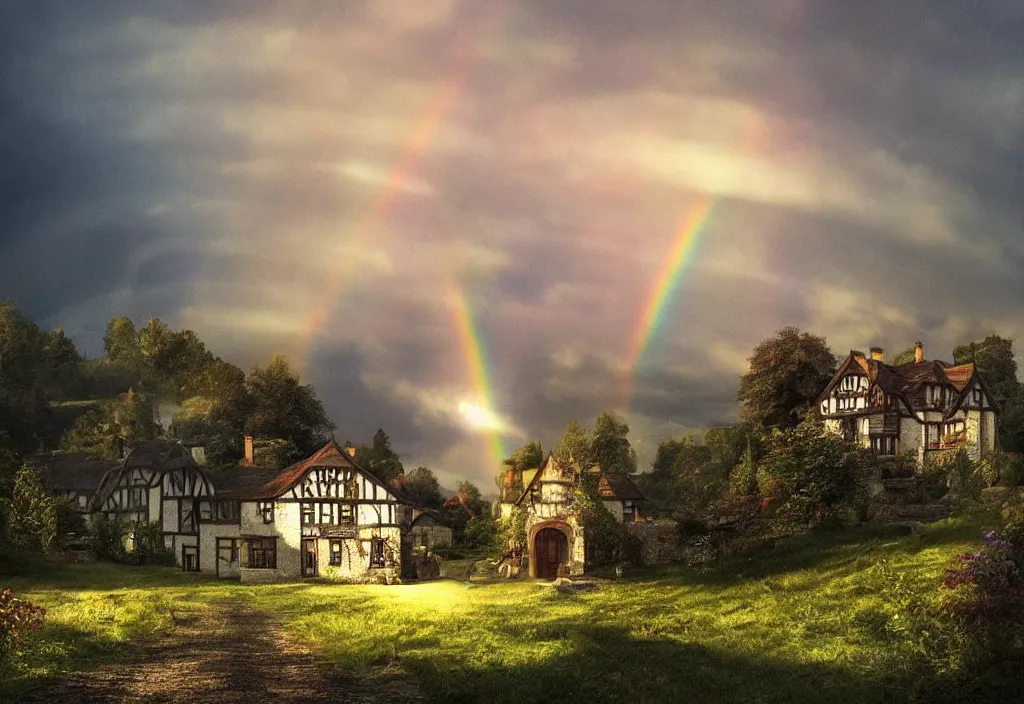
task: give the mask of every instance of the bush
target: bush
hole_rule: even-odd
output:
[[[482,515],[471,517],[465,527],[463,535],[463,543],[466,547],[473,548],[491,548],[495,546],[499,535],[497,525],[489,516]]]
[[[105,514],[99,513],[93,515],[89,530],[89,539],[91,548],[97,559],[121,562],[126,562],[126,555],[125,542],[129,532],[129,526],[123,521],[117,518],[109,519]]]
[[[165,546],[160,524],[147,522],[135,525],[133,533],[133,542],[134,548],[129,557],[132,564],[174,566],[176,561],[174,552]]]
[[[820,422],[809,419],[792,429],[773,432],[768,455],[757,469],[758,487],[767,504],[778,503],[778,517],[796,524],[814,526],[832,523],[838,520],[861,498],[858,491],[860,479],[867,474],[874,474],[875,470],[869,453],[833,434],[825,433]]]
[[[636,565],[640,564],[642,557],[642,542],[629,532],[602,503],[598,496],[595,483],[584,481],[577,487],[569,512],[575,516],[583,531],[586,553],[585,561],[587,566],[593,566],[626,562]]]
[[[14,597],[10,589],[5,589],[0,592],[0,667],[5,667],[17,653],[25,635],[36,630],[41,627],[46,613],[45,609]]]

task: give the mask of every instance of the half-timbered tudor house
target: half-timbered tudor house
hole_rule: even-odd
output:
[[[914,362],[895,366],[886,364],[881,348],[872,348],[869,357],[852,350],[817,400],[817,410],[827,429],[882,455],[913,453],[921,464],[930,453],[940,453],[965,448],[974,460],[995,450],[998,408],[974,364],[951,365],[939,360],[925,361],[923,347],[918,343]]]
[[[550,453],[542,466],[533,473],[511,506],[525,508],[528,567],[530,577],[547,578],[581,575],[584,571],[586,554],[584,530],[570,510],[575,491],[584,472],[597,475],[599,497],[606,508],[620,521],[633,521],[639,518],[639,506],[644,498],[628,476],[624,474],[602,473],[596,465],[585,470],[559,462]],[[518,481],[514,478],[508,482],[514,486]]]
[[[177,443],[150,443],[136,448],[107,472],[89,504],[91,511],[131,522],[159,523],[167,547],[184,570],[209,572],[247,582],[264,582],[304,577],[361,578],[377,575],[389,582],[399,577],[408,526],[407,502],[392,486],[356,464],[351,453],[332,441],[308,458],[284,469],[245,467],[222,470],[205,470],[197,464],[191,451]]]
[[[233,471],[217,501],[232,505],[231,510],[211,509],[209,521],[200,516],[200,526],[210,525],[203,533],[202,546],[211,550],[211,561],[200,563],[222,576],[237,576],[247,582],[313,577],[353,579],[375,576],[387,581],[400,578],[403,559],[411,547],[408,537],[411,503],[387,482],[355,463],[354,448],[342,449],[333,440],[310,457],[287,468],[271,472],[242,468]],[[253,478],[252,472],[260,472],[262,476]]]

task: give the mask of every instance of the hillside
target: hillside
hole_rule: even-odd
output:
[[[409,677],[430,701],[468,702],[583,701],[591,702],[910,701],[913,690],[930,684],[926,676],[910,666],[905,643],[885,627],[897,617],[893,589],[934,595],[941,573],[959,553],[979,544],[982,531],[997,521],[990,513],[941,521],[911,535],[905,527],[870,526],[792,537],[765,553],[724,560],[712,568],[643,569],[586,593],[562,594],[546,584],[523,582],[476,585],[447,581],[392,587],[314,584],[247,587],[165,569],[129,569],[108,564],[55,569],[51,575],[15,579],[11,588],[50,608],[49,622],[34,646],[29,669],[7,686],[7,693],[22,690],[65,667],[88,670],[132,655],[131,644],[154,642],[173,637],[176,627],[172,611],[222,609],[226,603],[267,614],[283,623],[284,630],[352,678],[375,678],[385,671]]]

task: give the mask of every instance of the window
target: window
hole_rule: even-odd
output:
[[[329,564],[332,566],[341,566],[341,559],[342,541],[338,539],[331,539],[329,542]]]
[[[314,524],[316,519],[315,505],[311,503],[301,503],[301,524],[305,526]]]
[[[945,423],[942,427],[941,443],[945,446],[950,447],[963,445],[966,441],[966,426],[964,421],[956,421]]]
[[[179,532],[184,533],[195,533],[197,530],[196,524],[195,505],[191,500],[184,500],[179,502]]]
[[[623,521],[627,523],[631,523],[635,521],[635,503],[631,501],[622,501],[623,511]]]
[[[324,525],[330,525],[334,524],[334,504],[329,502],[327,503],[321,503],[319,506],[320,518],[319,522]]]
[[[339,522],[340,525],[355,525],[355,508],[353,504],[349,503],[344,503],[340,505]]]
[[[134,487],[129,490],[128,503],[128,507],[143,507],[147,505],[147,492],[145,487]]]
[[[370,563],[370,568],[380,568],[385,567],[385,547],[384,540],[380,538],[371,538]]]
[[[264,524],[270,524],[274,523],[274,501],[264,501],[258,502],[258,510]]]
[[[896,455],[896,436],[871,436],[871,448],[876,454],[883,455]]]
[[[199,518],[200,522],[222,523],[235,523],[239,521],[239,502],[235,501],[209,500],[199,501]]]
[[[247,538],[248,556],[248,568],[276,569],[276,538]]]

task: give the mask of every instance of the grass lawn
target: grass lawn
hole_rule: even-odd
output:
[[[940,522],[915,535],[901,535],[873,526],[792,538],[771,552],[724,561],[712,569],[665,568],[634,572],[593,592],[562,594],[545,584],[523,582],[479,585],[447,581],[391,587],[314,584],[243,586],[167,569],[88,565],[66,567],[46,575],[10,580],[15,593],[50,608],[47,622],[17,679],[0,686],[0,696],[30,685],[33,680],[128,654],[132,641],[154,636],[171,625],[171,609],[233,598],[279,616],[288,628],[310,642],[330,660],[354,672],[392,662],[409,672],[430,700],[456,702],[512,702],[577,701],[596,702],[907,701],[909,682],[890,646],[863,627],[887,608],[874,567],[884,560],[926,592],[936,589],[938,576],[956,554],[980,542],[981,527],[996,522],[986,515]]]

